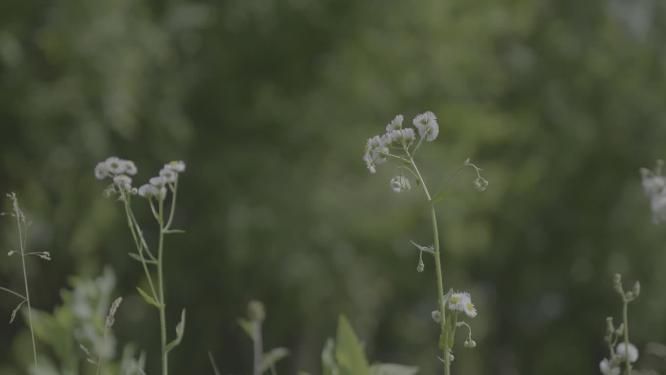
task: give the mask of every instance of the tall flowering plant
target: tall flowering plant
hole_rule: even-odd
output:
[[[137,174],[138,170],[134,162],[115,157],[111,157],[97,164],[94,171],[96,178],[100,180],[110,180],[110,184],[105,191],[106,196],[116,196],[123,205],[128,225],[136,251],[128,254],[131,258],[139,262],[144,272],[148,286],[148,292],[138,287],[137,290],[144,300],[158,310],[160,323],[162,375],[168,375],[168,353],[179,345],[183,338],[185,326],[185,309],[181,313],[181,319],[176,328],[176,337],[168,343],[166,328],[166,310],[164,264],[163,266],[165,236],[183,232],[172,228],[176,205],[179,177],[186,169],[185,163],[181,161],[173,161],[164,165],[157,176],[150,178],[149,182],[137,188],[132,185],[132,177]],[[142,199],[147,203],[158,227],[156,250],[145,239],[144,232],[136,218],[132,205],[135,197]]]
[[[420,170],[414,157],[423,144],[435,141],[440,133],[437,118],[433,112],[428,111],[413,118],[412,127],[404,124],[404,115],[398,115],[387,125],[384,133],[367,139],[363,159],[369,172],[374,174],[379,166],[390,161],[394,162],[399,173],[390,179],[390,187],[394,192],[399,193],[411,190],[413,181],[420,185],[429,205],[433,231],[433,244],[425,246],[412,241],[419,253],[418,272],[424,271],[423,253],[432,255],[435,264],[437,292],[437,309],[432,312],[432,318],[438,324],[440,332],[439,342],[445,374],[449,375],[453,357],[454,340],[458,328],[465,328],[467,333],[464,346],[470,348],[476,347],[476,343],[472,338],[472,331],[469,319],[476,317],[477,312],[469,293],[450,290],[445,293],[441,250],[436,209],[435,205],[444,197],[441,193],[433,195]],[[481,169],[467,159],[462,166],[473,168],[476,174],[474,184],[479,191],[487,189],[488,181],[480,175]]]

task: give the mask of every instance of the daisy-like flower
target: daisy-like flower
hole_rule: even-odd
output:
[[[138,190],[139,197],[140,196],[146,198],[154,197],[159,195],[160,193],[159,189],[155,186],[151,184],[143,184]]]
[[[164,177],[160,176],[158,176],[150,178],[149,183],[154,186],[160,188],[158,187],[163,187],[166,183],[166,181]]]
[[[423,138],[427,141],[434,141],[437,137],[439,132],[439,128],[435,114],[430,111],[417,115],[413,120],[414,125],[417,129],[421,138]]]
[[[403,191],[406,191],[411,190],[411,185],[408,179],[401,175],[399,176],[395,176],[390,180],[390,184],[391,188],[395,193],[399,193]]]
[[[446,302],[448,305],[449,310],[455,311],[464,312],[468,317],[473,318],[477,316],[477,311],[474,305],[471,300],[470,294],[466,292],[453,292],[451,289],[445,298]]]
[[[401,129],[404,119],[403,115],[399,114],[395,116],[395,117],[386,127],[387,134],[388,133],[392,131]]]
[[[630,343],[626,347],[624,342],[617,344],[616,353],[618,357],[623,361],[627,360],[631,363],[637,362],[639,355],[638,349],[634,345]],[[627,349],[628,346],[628,351]]]
[[[166,166],[161,170],[160,169],[159,176],[163,178],[165,183],[174,183],[176,182],[178,177],[178,173],[174,170]]]
[[[662,194],[666,188],[666,178],[657,173],[645,168],[640,169],[642,184],[643,188],[646,194],[651,197],[657,194]]]
[[[409,144],[415,140],[415,133],[413,128],[403,128],[401,132],[403,141],[407,144]]]
[[[183,173],[186,169],[186,165],[184,161],[172,161],[166,164],[164,167],[172,170],[177,173]]]
[[[132,176],[137,174],[138,170],[134,162],[130,160],[125,160],[125,172],[126,174]]]
[[[110,173],[114,175],[125,173],[126,169],[126,163],[124,160],[120,159],[117,157],[110,157],[105,160],[106,167],[109,172]]]
[[[109,171],[105,162],[99,162],[96,166],[94,170],[95,177],[99,180],[102,180],[110,176],[110,175]]]
[[[114,185],[115,184],[120,189],[124,191],[131,192],[132,188],[132,180],[129,176],[125,175],[118,175],[113,178]]]
[[[620,375],[621,370],[618,366],[611,361],[606,358],[604,358],[599,364],[599,366],[600,370],[603,375]]]

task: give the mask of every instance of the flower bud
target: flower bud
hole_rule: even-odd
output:
[[[641,287],[640,286],[640,282],[638,281],[636,281],[633,287],[633,292],[636,297],[638,297],[640,295],[640,291]]]
[[[477,344],[476,343],[473,339],[468,339],[464,342],[464,346],[467,348],[475,348]]]
[[[620,274],[618,273],[617,272],[614,276],[613,280],[614,284],[614,288],[619,294],[624,295],[624,291],[622,285],[622,278]]]
[[[437,310],[435,310],[431,312],[431,316],[434,322],[439,324],[441,321],[441,312]]]
[[[248,307],[248,316],[251,321],[260,322],[264,320],[266,315],[264,305],[259,301],[254,300],[249,302]]]

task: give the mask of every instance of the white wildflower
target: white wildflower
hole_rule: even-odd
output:
[[[628,350],[627,350],[624,342],[617,344],[616,353],[619,358],[623,360],[627,360],[631,363],[637,362],[639,355],[638,349],[632,344],[630,342],[628,345]]]
[[[439,128],[435,114],[430,111],[417,115],[413,120],[413,124],[417,129],[421,138],[425,138],[426,141],[432,141],[436,139],[439,132]]]
[[[399,114],[398,114],[386,127],[387,134],[388,133],[392,131],[401,129],[404,119],[403,115]]]
[[[159,196],[160,192],[158,188],[151,184],[143,184],[138,190],[138,192],[139,196],[147,198]]]
[[[134,162],[130,160],[126,160],[124,161],[125,165],[125,173],[131,176],[136,175],[136,174],[138,171],[138,170]]]
[[[110,176],[110,173],[105,162],[99,162],[96,166],[94,170],[95,176],[98,180],[102,180]]]
[[[415,139],[415,133],[413,128],[405,128],[403,129],[402,130],[402,138],[405,143],[408,144],[414,141]]]
[[[599,366],[600,370],[603,375],[620,375],[621,370],[618,366],[606,358],[604,358],[599,364]]]
[[[185,171],[186,169],[186,165],[184,161],[172,161],[168,163],[164,165],[164,167],[172,170],[177,173],[181,173]]]
[[[113,178],[114,185],[115,184],[120,189],[124,191],[131,192],[132,188],[132,180],[129,176],[125,175],[118,175]]]
[[[105,160],[106,167],[110,174],[116,175],[120,174],[125,173],[126,168],[126,164],[124,160],[118,159],[120,158],[113,156],[115,157],[110,157]]]
[[[166,180],[164,177],[160,176],[158,176],[150,178],[149,183],[157,187],[162,187],[166,184]]]
[[[381,136],[377,136],[370,138],[367,142],[365,152],[363,158],[367,166],[371,173],[376,173],[376,166],[385,162],[389,153],[389,151],[385,141]]]
[[[473,318],[477,316],[477,311],[474,305],[471,300],[470,294],[466,292],[454,292],[450,290],[445,297],[445,300],[448,305],[449,310],[455,311],[464,312],[468,317]]]
[[[655,174],[654,172],[650,170],[645,168],[641,168],[640,171],[642,179],[642,185],[644,190],[647,195],[651,197],[657,194],[662,194],[666,187],[666,178],[665,178],[659,174]]]
[[[176,182],[179,174],[172,169],[166,166],[159,172],[159,176],[162,177],[165,183],[174,183]]]
[[[399,193],[403,191],[406,191],[411,190],[411,185],[408,179],[401,175],[399,176],[395,176],[390,180],[390,184],[391,188],[395,193]]]

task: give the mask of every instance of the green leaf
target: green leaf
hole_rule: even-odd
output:
[[[340,315],[337,333],[335,356],[340,370],[340,375],[369,375],[369,366],[365,356],[363,347],[345,316]]]
[[[187,232],[185,230],[177,229],[170,229],[163,232],[166,234],[183,234]]]
[[[335,361],[335,340],[329,337],[326,342],[323,350],[321,355],[322,359],[323,375],[339,375],[339,370],[337,364]]]
[[[239,325],[243,330],[249,337],[250,339],[254,340],[254,324],[250,321],[246,319],[241,318],[237,321]]]
[[[274,366],[277,362],[289,355],[289,350],[285,348],[274,348],[268,352],[264,353],[260,367],[262,373],[268,370]]]
[[[184,336],[185,329],[186,315],[186,311],[184,308],[181,313],[181,318],[180,322],[176,325],[176,338],[167,345],[166,350],[168,353],[180,344]]]
[[[147,293],[140,288],[141,287],[136,287],[137,290],[146,303],[147,303],[154,306],[159,309],[160,309],[164,306],[158,302],[152,297]]]
[[[414,367],[401,365],[397,364],[376,364],[371,366],[370,371],[370,375],[413,375],[418,373],[418,367]]]

